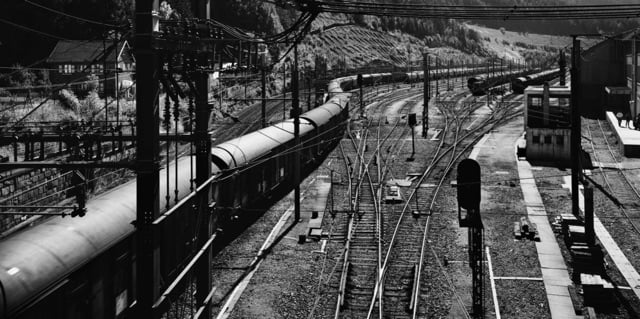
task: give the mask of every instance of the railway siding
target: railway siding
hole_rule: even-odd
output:
[[[232,318],[276,316],[286,318],[333,318],[335,313],[338,285],[342,269],[349,206],[356,193],[349,195],[347,176],[361,174],[360,159],[351,159],[351,165],[345,165],[335,151],[315,174],[319,176],[334,175],[336,219],[325,213],[323,229],[327,243],[309,242],[303,245],[296,244],[298,231],[292,231],[273,251],[274,257],[269,257],[259,270],[244,296],[240,299]],[[435,168],[434,177],[420,183],[418,200],[422,215],[419,219],[413,220],[409,211],[408,217],[415,225],[412,232],[420,234],[402,241],[398,244],[408,250],[422,240],[422,232],[428,213],[434,217],[430,227],[419,294],[420,298],[418,312],[419,316],[466,316],[470,305],[470,269],[465,262],[468,258],[465,240],[456,242],[459,237],[454,189],[443,187],[434,206],[428,209],[434,184],[445,170],[444,163]],[[541,281],[528,280],[520,285],[520,280],[507,278],[540,278],[540,270],[530,250],[535,244],[525,242],[513,243],[512,238],[512,216],[500,212],[516,212],[520,206],[517,201],[508,205],[504,204],[489,208],[490,219],[495,218],[495,224],[509,226],[488,231],[488,238],[504,243],[505,249],[491,241],[491,252],[498,271],[496,282],[500,304],[517,310],[511,314],[539,313],[548,306],[544,297],[544,287]],[[384,181],[391,178],[402,180],[428,166],[426,161],[442,139],[447,139],[446,148],[451,145],[451,138],[443,134],[439,140],[423,139],[416,133],[416,161],[404,162],[410,153],[411,143],[410,137],[392,138],[392,142],[404,150],[395,155],[384,147],[380,156],[369,168],[374,185],[380,172],[376,166],[386,161],[393,168]],[[506,182],[515,179],[516,173],[512,147],[506,152],[494,149],[503,145],[500,136],[488,143],[480,154],[488,158],[505,154],[512,160],[497,160],[495,169],[484,173],[488,176],[503,178],[485,188],[486,200],[501,200],[500,193],[508,192],[502,200],[509,202],[519,193],[518,182]],[[392,265],[395,273],[388,275],[383,296],[385,313],[399,318],[410,317],[411,313],[405,308],[410,299],[411,266]],[[443,112],[431,107],[431,129],[443,129],[446,114],[466,108],[475,110],[485,103],[455,103],[469,94],[451,93],[450,111]],[[385,250],[388,246],[389,230],[398,217],[400,206],[383,205]],[[360,317],[367,309],[347,302],[341,318]],[[465,129],[471,120],[476,119],[478,124],[471,129],[482,128],[481,118],[489,116],[488,112],[477,111],[473,118],[459,124],[463,135],[469,133],[470,129]],[[375,103],[367,111],[370,115],[384,113],[384,103]],[[396,99],[386,96],[391,104],[400,99],[412,98],[411,93],[395,91]],[[372,143],[365,152],[365,163],[374,153],[375,147]],[[401,185],[403,200],[407,200],[411,189]],[[351,275],[358,273],[369,278],[371,273],[351,268]],[[363,139],[365,126],[362,122],[357,140]],[[393,119],[381,127],[388,132],[392,126]],[[373,211],[373,205],[361,205],[361,210]],[[531,266],[536,269],[530,273],[517,271]],[[258,314],[261,305],[270,304],[264,312]],[[399,253],[397,260],[403,260],[410,255]],[[366,238],[375,238],[375,233],[371,229]],[[378,306],[374,304],[373,313],[377,318]],[[489,314],[493,308],[488,301],[486,307]],[[296,292],[277,295],[279,290]],[[343,140],[342,145],[348,148],[351,142]],[[512,129],[521,130],[521,124],[515,124]],[[369,128],[370,139],[376,130]],[[370,216],[362,216],[363,225]],[[363,298],[370,301],[372,297],[370,293]],[[519,244],[519,250],[513,251],[513,246]],[[350,293],[357,293],[353,284]],[[413,179],[411,188],[418,186]],[[370,258],[375,261],[375,255],[372,251]],[[354,240],[355,245],[365,237]],[[361,289],[369,286],[357,284]],[[368,200],[372,200],[371,195],[365,195]],[[373,116],[375,122],[381,117]],[[491,294],[488,284],[486,292]],[[412,198],[410,207],[415,205]],[[524,214],[524,208],[519,213]]]

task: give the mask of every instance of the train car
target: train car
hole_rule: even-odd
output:
[[[554,69],[545,70],[536,74],[526,75],[528,76],[514,78],[511,82],[511,88],[513,92],[519,94],[523,94],[525,89],[529,86],[534,85],[541,85],[545,82],[552,81],[560,76],[560,71],[559,67]]]
[[[0,313],[2,318],[120,318],[127,317],[128,309],[135,299],[133,283],[135,257],[133,253],[135,228],[132,224],[136,217],[136,182],[132,181],[88,200],[86,205],[87,213],[83,218],[53,217],[38,225],[0,240],[0,292],[1,296]],[[179,247],[191,241],[195,223],[183,217],[193,214],[173,214],[184,218],[172,218],[166,227],[157,229],[162,246],[168,253],[160,256],[160,275],[164,278],[171,278],[169,266],[186,257],[187,252]],[[160,189],[165,189],[168,179],[172,192],[175,188],[184,196],[190,192],[189,178],[191,157],[184,157],[160,172]],[[176,164],[180,178],[177,185],[173,184]],[[163,208],[166,200],[162,195],[159,203]],[[214,166],[213,172],[218,173]]]
[[[527,160],[537,162],[543,165],[561,166],[565,167],[570,164],[570,147],[571,129],[570,125],[571,93],[569,87],[559,86],[530,86],[525,91],[525,116],[524,116],[526,144],[519,147],[518,153],[526,156]]]
[[[136,220],[136,181],[131,181],[88,200],[86,216],[79,218],[53,217],[42,223],[0,240],[0,318],[132,318],[131,308],[135,301],[135,226],[131,223]],[[210,201],[216,203],[215,213],[221,227],[246,214],[251,214],[253,208],[272,202],[293,187],[291,178],[293,166],[293,122],[288,120],[212,147],[212,171],[216,178],[213,184]],[[324,104],[300,116],[301,164],[303,176],[311,172],[339,141],[344,132],[349,114],[349,96],[343,92],[357,87],[357,76],[348,76],[329,81],[328,94]],[[169,220],[156,228],[159,248],[159,275],[162,280],[161,289],[177,276],[175,265],[193,255],[193,236],[197,222],[194,215],[183,212],[168,214],[163,210],[163,217]],[[191,169],[195,167],[193,157],[183,157],[160,171],[160,190],[170,189],[179,201],[191,192]],[[365,76],[365,86],[393,81],[392,73],[379,73]],[[167,199],[161,195],[160,207],[165,207]],[[193,203],[188,202],[182,209],[190,209]]]
[[[135,228],[132,223],[136,218],[136,181],[130,182],[88,200],[86,216],[79,218],[53,217],[42,223],[0,240],[0,318],[132,318],[131,308],[135,300]],[[293,123],[288,120],[212,147],[212,172],[217,177],[213,185],[211,201],[221,208],[215,211],[221,227],[261,204],[274,201],[280,195],[293,187],[291,180],[292,169]],[[339,141],[344,132],[348,117],[349,95],[342,93],[344,88],[355,85],[356,77],[345,77],[330,82],[329,90],[332,94],[326,103],[300,116],[300,132],[303,176],[311,172]],[[196,214],[179,213],[162,215],[169,220],[156,228],[159,242],[159,274],[165,286],[176,277],[175,265],[193,255],[193,235],[196,231]],[[177,191],[179,200],[190,193],[193,157],[183,157],[160,172],[160,190],[166,189],[168,185],[171,192]],[[379,74],[371,80],[387,80],[390,74]],[[166,198],[161,196],[160,207],[165,207]],[[181,209],[190,209],[195,203],[188,203]],[[179,178],[175,179],[176,169]]]
[[[503,84],[508,83],[511,78],[525,76],[536,71],[534,70],[530,70],[524,71],[515,70],[511,71],[494,72],[496,74],[484,74],[476,76],[470,77],[467,82],[467,86],[472,94],[475,96],[481,96],[486,94],[492,88]]]

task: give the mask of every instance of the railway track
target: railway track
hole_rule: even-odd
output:
[[[614,228],[616,240],[621,242],[621,245],[630,244],[628,240],[637,241],[640,236],[640,206],[637,204],[640,199],[640,193],[635,185],[631,181],[621,166],[618,156],[612,145],[615,139],[612,135],[610,131],[605,129],[609,124],[600,120],[588,120],[587,129],[589,135],[588,146],[592,149],[593,159],[597,165],[596,169],[598,173],[593,176],[593,179],[600,182],[602,187],[610,194],[609,201],[616,205],[618,209],[604,209],[599,212],[600,218],[604,219],[604,224]],[[619,219],[627,221],[620,224]],[[640,260],[635,260],[636,264],[640,262]],[[610,204],[606,206],[614,206]]]
[[[367,304],[367,299],[374,287],[370,284],[379,276],[379,271],[382,255],[382,229],[381,224],[382,218],[381,209],[382,189],[385,176],[389,170],[388,162],[383,160],[382,153],[396,154],[401,148],[399,143],[386,145],[391,142],[400,140],[407,134],[407,130],[399,125],[406,121],[398,117],[389,127],[382,124],[389,120],[385,117],[377,117],[377,126],[373,127],[369,124],[365,129],[362,138],[358,138],[351,133],[349,139],[360,163],[357,176],[351,176],[354,181],[355,191],[353,196],[355,204],[355,213],[350,216],[347,228],[347,238],[342,266],[335,317],[343,316],[357,318]],[[402,95],[391,99],[384,104],[400,102],[413,94],[400,94]],[[349,162],[351,157],[343,151],[344,161]],[[405,103],[401,106],[400,113],[412,104]],[[375,138],[370,138],[371,134],[376,134]]]
[[[404,191],[402,205],[388,205],[382,203],[381,186],[375,196],[362,196],[360,200],[367,200],[372,197],[379,203],[379,208],[368,206],[371,210],[368,217],[362,225],[369,231],[353,232],[340,258],[343,266],[340,284],[337,285],[339,296],[344,286],[345,290],[344,301],[341,310],[339,297],[335,309],[334,318],[366,318],[377,317],[410,318],[423,317],[429,315],[428,303],[429,289],[422,274],[429,261],[439,260],[435,252],[428,244],[428,231],[432,211],[436,210],[436,199],[450,172],[459,159],[466,154],[476,141],[493,127],[504,120],[513,118],[519,112],[510,110],[508,102],[497,108],[473,128],[464,128],[474,111],[485,103],[462,103],[467,94],[453,91],[447,94],[443,99],[453,101],[440,109],[444,122],[443,133],[438,146],[433,150],[430,164],[422,166],[422,170]],[[402,172],[393,164],[397,157],[380,152],[377,160],[387,175],[399,176],[410,172]],[[419,219],[412,214],[415,199],[416,206],[422,208],[427,207],[426,211],[419,212]],[[385,175],[380,175],[378,170],[369,176],[383,176],[379,181],[382,186]],[[448,280],[449,292],[455,294],[452,281]],[[380,224],[378,233],[374,233],[376,220],[375,216],[380,216],[376,222]],[[439,275],[447,276],[442,268]],[[394,168],[387,170],[383,168],[390,166]],[[354,264],[345,260],[356,260]],[[343,285],[345,281],[352,285]],[[366,207],[361,202],[359,207]],[[376,235],[383,240],[376,240]],[[462,301],[458,295],[457,300]]]
[[[343,160],[343,164],[331,170],[342,176],[341,180],[348,199],[334,203],[339,207],[328,237],[330,241],[348,241],[350,248],[341,252],[340,260],[356,261],[345,268],[336,262],[331,271],[336,282],[345,282],[342,297],[345,301],[339,315],[341,317],[361,318],[360,312],[356,311],[351,315],[344,313],[357,308],[360,302],[362,310],[366,308],[369,300],[362,282],[376,282],[380,273],[384,243],[384,217],[381,201],[384,182],[386,175],[394,175],[399,153],[407,142],[406,136],[409,131],[401,127],[407,120],[401,116],[389,117],[385,116],[371,117],[361,121],[362,129],[358,132],[352,132],[352,138],[339,144],[343,149],[350,148],[351,160]],[[217,279],[219,292],[226,296],[243,280],[239,279],[254,269],[255,256],[251,254],[239,259],[237,263],[225,265],[218,269],[226,268]],[[382,95],[386,102],[370,107],[369,113],[380,113],[380,105],[392,103],[403,103],[398,112],[402,114],[420,100],[417,90],[397,90]],[[356,112],[360,110],[352,104],[351,113]],[[282,104],[275,102],[276,114]],[[360,270],[354,270],[358,263],[362,261]],[[332,313],[338,307],[334,301]],[[383,124],[387,118],[391,119],[389,124]],[[353,235],[349,241],[349,232]],[[343,273],[348,274],[341,279]],[[371,285],[371,293],[375,286]],[[347,250],[349,255],[344,257]],[[334,156],[334,160],[340,157]]]

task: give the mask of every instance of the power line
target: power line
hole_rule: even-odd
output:
[[[69,39],[54,35],[37,30],[6,20],[0,17],[0,21],[18,28],[21,29],[35,33],[42,35],[59,40],[69,40]]]
[[[45,10],[51,12],[70,18],[78,20],[84,22],[102,26],[113,28],[118,28],[119,26],[96,21],[80,17],[63,12],[31,1],[27,0],[22,0],[27,3]]]
[[[461,19],[480,19],[529,20],[570,19],[594,19],[617,18],[640,18],[640,4],[575,5],[533,6],[505,6],[451,5],[417,4],[375,3],[348,1],[339,2],[335,1],[307,1],[298,1],[298,8],[308,8],[322,12],[387,16],[413,17],[420,18]],[[262,0],[280,5],[283,3],[270,0]]]

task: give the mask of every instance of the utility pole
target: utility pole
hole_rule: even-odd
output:
[[[500,62],[500,66],[499,73],[500,71],[501,82],[504,82],[505,77],[504,70],[504,64],[503,66],[504,61],[501,57]],[[500,86],[502,87],[502,91],[504,92],[504,83]],[[503,95],[505,94],[503,93],[502,93]]]
[[[450,60],[448,61],[447,70],[447,91],[450,91],[451,89],[450,85],[451,73],[451,64],[452,60]]]
[[[266,103],[267,105],[266,96],[266,72],[265,68],[266,68],[264,64],[262,64],[261,69],[261,124],[263,129],[267,126],[266,121]]]
[[[108,57],[106,43],[106,38],[108,35],[108,31],[105,29],[103,36],[103,61],[102,65],[103,67],[103,88],[105,115],[104,124],[106,128],[108,121],[108,103],[107,86],[108,68],[107,59]],[[117,62],[117,48],[115,51],[116,57]],[[105,0],[105,6],[107,3]]]
[[[208,130],[211,108],[208,101],[209,75],[203,70],[207,65],[207,54],[201,54],[198,58],[199,69],[195,75],[195,84],[197,91],[195,103],[195,126],[196,150],[196,184],[198,188],[202,185],[211,177],[211,137]],[[203,313],[199,318],[206,319],[211,318],[211,309],[206,303],[212,284],[212,278],[210,268],[213,256],[209,245],[195,267],[196,279],[196,307],[205,309]],[[204,191],[198,194],[198,207],[197,211],[199,223],[197,247],[204,247],[212,235],[213,227],[212,213],[209,208],[208,200],[211,196],[211,187],[207,186]],[[195,16],[200,19],[210,19],[210,0],[198,0],[195,10]]]
[[[292,81],[292,113],[294,120],[294,143],[295,147],[294,156],[294,180],[293,182],[295,187],[294,192],[294,199],[295,203],[294,208],[295,224],[300,220],[300,145],[300,141],[299,130],[300,122],[299,115],[300,115],[299,100],[298,65],[298,53],[297,42],[294,46],[294,60],[292,74],[291,73]]]
[[[285,59],[285,61],[283,64],[283,89],[282,87],[283,93],[283,121],[287,120],[286,119],[286,99],[287,95],[286,88],[286,67],[287,59]]]
[[[312,108],[311,101],[311,87],[312,81],[310,76],[308,76],[306,77],[307,81],[307,104],[308,110],[309,112]]]
[[[157,243],[154,239],[153,222],[159,215],[159,172],[160,168],[159,151],[159,109],[157,105],[157,97],[159,92],[158,63],[158,57],[156,51],[152,47],[152,34],[154,30],[154,18],[151,13],[159,10],[158,1],[136,1],[135,8],[135,36],[137,49],[135,53],[137,64],[138,91],[136,95],[136,145],[137,149],[136,168],[137,179],[136,188],[137,199],[136,208],[137,247],[136,262],[136,304],[137,318],[150,318],[155,300],[159,293],[159,254]]]
[[[439,93],[439,82],[440,76],[439,63],[438,56],[435,57],[436,81],[436,98]]]
[[[562,50],[561,48],[559,58],[560,78],[560,86],[565,86],[566,84],[566,60],[564,52],[563,48]]]
[[[334,182],[333,177],[334,171],[332,170],[330,170],[330,176],[331,194],[331,209],[330,211],[332,218],[335,217],[334,202]]]
[[[422,133],[422,137],[425,138],[427,137],[428,129],[428,122],[429,118],[428,111],[428,107],[430,99],[430,78],[429,57],[426,52],[423,56],[423,70],[424,74],[423,79],[424,77],[423,94],[423,120],[422,124],[423,126]]]
[[[572,194],[572,212],[574,216],[579,216],[579,190],[578,188],[581,177],[580,173],[581,171],[580,159],[581,147],[580,143],[581,139],[581,119],[579,111],[580,87],[580,40],[578,40],[576,34],[573,37],[572,59],[571,76],[571,168],[572,176],[571,180]]]
[[[410,45],[407,45],[408,56],[407,59],[407,73],[410,73],[411,71],[410,64],[411,66],[411,49]],[[411,82],[411,88],[413,86]]]
[[[361,118],[364,117],[364,110],[363,91],[363,78],[362,74],[358,74],[357,77],[357,84],[359,88],[359,98],[360,116]]]
[[[119,126],[119,114],[120,110],[119,97],[119,69],[118,65],[119,65],[118,61],[119,45],[118,31],[114,29],[114,35],[115,57],[115,87],[116,109],[116,126]]]
[[[631,92],[633,104],[633,114],[632,118],[634,119],[637,114],[637,88],[638,76],[637,71],[638,65],[637,54],[637,46],[636,35],[635,31],[632,40],[632,75]]]

